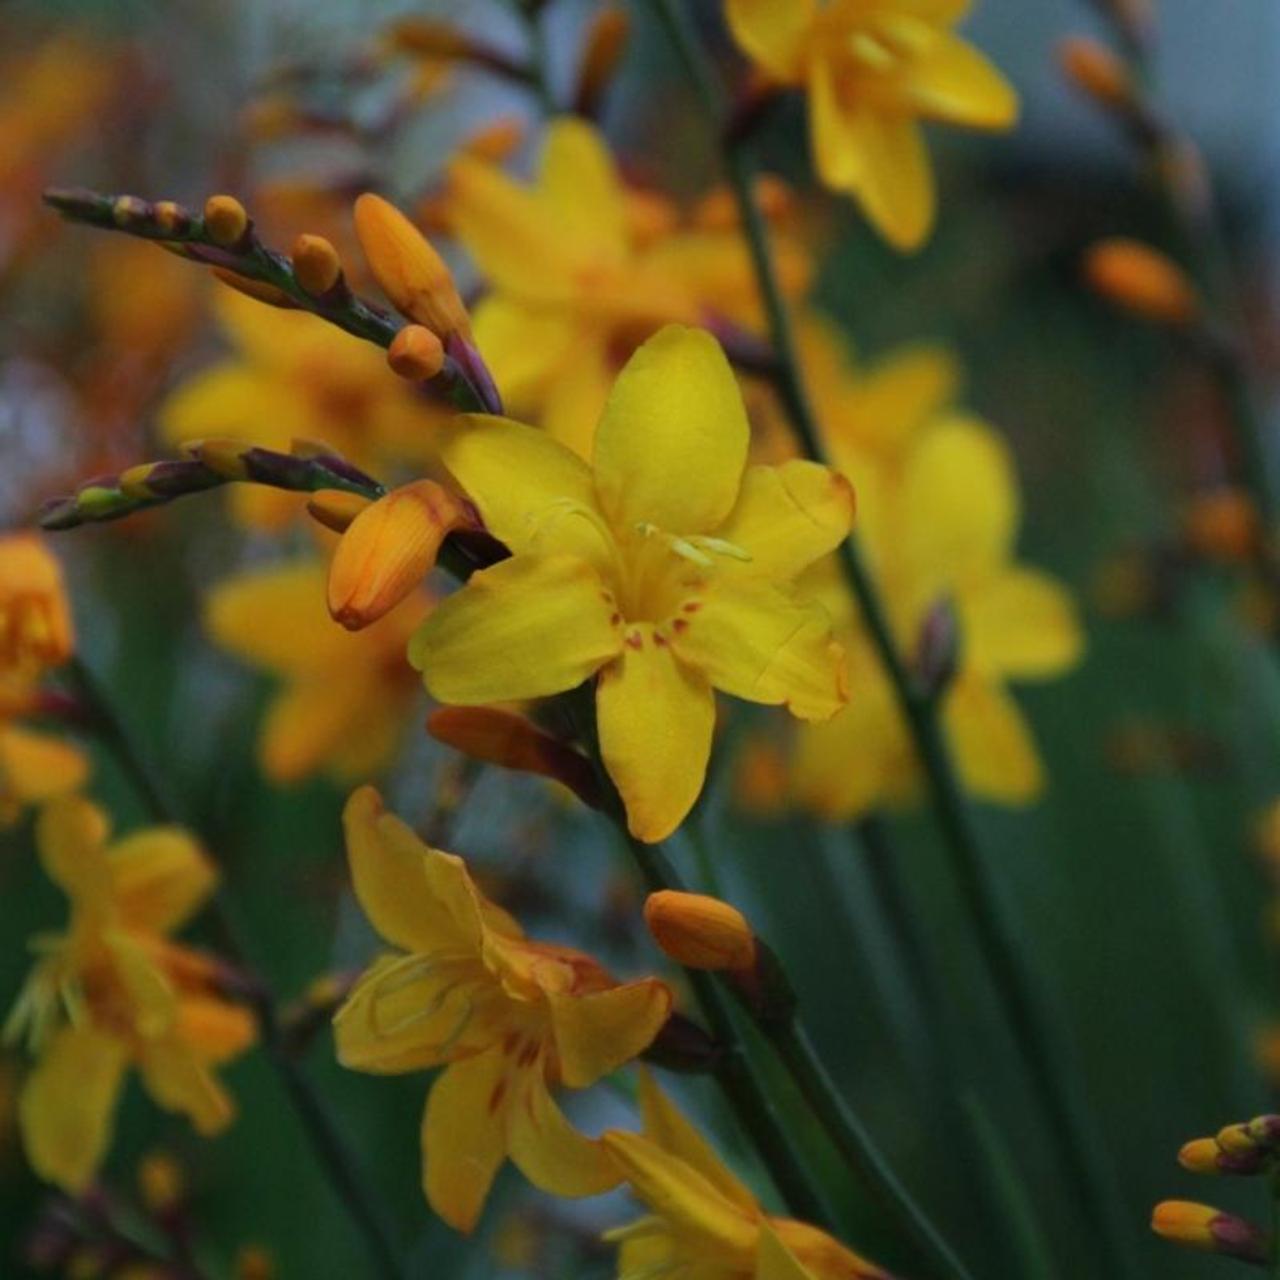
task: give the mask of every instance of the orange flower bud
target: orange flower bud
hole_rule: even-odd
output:
[[[735,908],[720,899],[700,894],[664,890],[649,895],[644,907],[644,919],[658,946],[671,958],[690,968],[717,970],[748,970],[755,964],[757,951],[756,939],[745,917]]]
[[[463,503],[434,481],[422,480],[396,489],[374,502],[354,518],[344,534],[331,563],[328,584],[328,607],[333,618],[349,630],[358,630],[378,620],[408,596],[434,567],[439,547],[449,531],[469,522]]]
[[[625,10],[613,5],[601,9],[590,23],[586,37],[579,78],[579,98],[585,105],[596,102],[611,80],[624,50],[629,31],[629,19]]]
[[[1216,1142],[1220,1149],[1228,1154],[1239,1155],[1250,1154],[1256,1150],[1258,1144],[1249,1132],[1246,1124],[1233,1124],[1220,1129],[1216,1137]]]
[[[307,512],[320,524],[338,533],[343,533],[360,513],[370,505],[369,500],[357,494],[344,490],[320,490],[307,501]]]
[[[242,456],[249,446],[243,441],[221,438],[188,442],[183,447],[183,452],[199,461],[212,471],[229,480],[245,480],[248,473]]]
[[[137,1178],[140,1197],[147,1210],[154,1214],[167,1214],[182,1203],[186,1195],[185,1178],[181,1166],[170,1156],[161,1152],[153,1152],[143,1158],[139,1165]]]
[[[225,247],[233,247],[241,241],[249,229],[249,216],[243,204],[231,195],[221,194],[212,196],[207,200],[204,209],[205,224],[209,234],[216,244]]]
[[[338,283],[342,276],[342,262],[334,245],[324,237],[312,234],[301,234],[295,240],[291,256],[295,275],[302,288],[309,294],[317,297],[326,294]]]
[[[591,763],[576,750],[554,738],[517,714],[493,708],[445,707],[435,711],[428,717],[427,730],[433,737],[472,759],[549,778],[569,788],[589,807],[598,807],[600,801],[598,784]]]
[[[412,381],[426,381],[438,375],[443,367],[445,355],[442,343],[437,335],[423,325],[409,324],[399,331],[387,351],[387,363],[397,375]]]
[[[479,159],[499,164],[510,157],[523,141],[526,131],[524,121],[516,116],[499,117],[470,135],[462,145],[461,150]]]
[[[1131,76],[1123,61],[1111,50],[1096,40],[1088,37],[1074,36],[1062,40],[1058,47],[1059,65],[1065,77],[1080,91],[1104,107],[1114,110],[1124,110],[1133,104],[1133,85]]]
[[[1199,310],[1199,300],[1195,288],[1184,272],[1164,254],[1146,244],[1128,238],[1113,238],[1095,243],[1086,253],[1084,271],[1087,282],[1096,293],[1121,308],[1152,321],[1173,326],[1184,326],[1194,319]]]
[[[221,267],[214,267],[211,272],[220,282],[240,293],[262,303],[282,309],[297,309],[298,305],[288,294],[274,286],[265,282],[257,281]]]
[[[1191,502],[1184,515],[1184,531],[1187,542],[1194,551],[1205,557],[1221,561],[1236,562],[1250,558],[1258,548],[1262,526],[1255,506],[1249,495],[1239,488],[1225,486],[1199,496]]]
[[[1230,1256],[1253,1262],[1265,1261],[1268,1255],[1267,1239],[1258,1228],[1242,1219],[1209,1206],[1187,1201],[1164,1201],[1155,1206],[1151,1222],[1152,1230],[1163,1238],[1183,1246]]]
[[[1215,1174],[1219,1173],[1219,1158],[1222,1152],[1217,1142],[1211,1138],[1201,1138],[1186,1142],[1178,1152],[1178,1162],[1185,1169],[1192,1172],[1206,1174]]]
[[[447,265],[423,235],[398,209],[377,195],[366,192],[357,199],[354,212],[356,232],[372,273],[389,300],[407,318],[425,326],[442,339],[455,331],[470,337],[470,321]]]
[[[391,47],[398,51],[421,56],[448,59],[463,57],[470,51],[472,44],[470,38],[456,28],[444,22],[429,18],[408,17],[395,22],[385,33],[385,38]]]

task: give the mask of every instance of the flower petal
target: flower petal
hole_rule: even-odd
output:
[[[113,844],[107,853],[116,901],[126,926],[148,932],[164,934],[171,932],[187,921],[213,890],[217,877],[213,866],[191,835],[179,827],[157,827],[140,831]]]
[[[423,1185],[428,1203],[443,1220],[458,1231],[470,1233],[478,1221],[494,1178],[507,1153],[506,1111],[510,1101],[505,1083],[508,1062],[499,1046],[484,1053],[449,1066],[433,1083],[425,1108],[422,1127]]]
[[[540,419],[544,430],[554,439],[585,459],[592,458],[596,430],[606,403],[615,372],[603,332],[580,337],[572,362],[565,366],[550,386]]]
[[[856,503],[851,485],[839,472],[807,460],[793,460],[778,466],[751,466],[746,470],[737,504],[716,536],[751,553],[750,572],[774,581],[787,582],[824,554],[835,548],[850,531]]]
[[[370,922],[383,938],[409,952],[425,954],[440,951],[466,956],[479,955],[482,933],[478,896],[461,858],[429,848],[402,820],[386,811],[377,790],[366,785],[353,793],[344,808],[343,822],[355,894]]]
[[[259,757],[264,774],[273,781],[285,785],[299,782],[324,766],[348,741],[353,721],[360,715],[373,691],[366,673],[355,671],[345,683],[323,674],[296,681],[285,687],[271,703],[262,724],[259,741]]]
[[[287,448],[290,439],[312,433],[314,420],[307,406],[301,402],[291,387],[269,371],[260,370],[240,360],[230,360],[215,365],[183,382],[163,403],[157,420],[164,439],[172,443],[215,437],[248,440],[266,447]]]
[[[726,1268],[731,1259],[749,1266],[755,1254],[758,1232],[758,1210],[753,1215],[727,1198],[695,1168],[641,1135],[620,1131],[608,1131],[602,1139],[638,1197],[659,1217],[669,1222],[677,1233],[714,1246],[726,1255]]]
[[[561,693],[583,682],[619,651],[621,643],[615,620],[616,606],[592,565],[573,555],[518,555],[472,575],[466,586],[440,603],[410,642],[410,662],[421,671],[428,691],[442,703],[469,705],[518,700]]]
[[[639,839],[653,843],[669,836],[689,812],[701,790],[710,753],[714,719],[714,699],[709,684],[700,674],[677,661],[668,642],[660,643],[651,624],[630,627],[621,658],[601,671],[596,698],[600,747],[606,769],[622,796],[631,833]]]
[[[738,496],[749,440],[749,429],[741,393],[725,355],[714,338],[704,331],[669,324],[634,352],[614,383],[597,430],[594,457],[597,489],[602,507],[616,527],[629,529],[638,523],[652,523],[674,533],[710,532],[728,516]]]
[[[916,441],[916,434],[953,399],[960,381],[960,369],[954,356],[944,348],[921,345],[898,348],[866,369],[862,377],[839,398],[829,418],[829,427],[837,452],[842,439],[855,449],[871,449],[894,458]]]
[[[81,796],[66,796],[55,800],[43,809],[37,821],[36,837],[41,863],[46,873],[76,905],[108,905],[112,893],[111,875],[105,856],[105,843],[109,833],[108,817],[100,808]]]
[[[920,57],[911,63],[905,77],[906,92],[917,111],[934,119],[975,128],[1006,129],[1016,122],[1019,108],[1018,97],[1011,84],[991,61],[969,43],[948,32],[939,32]]]
[[[650,978],[583,995],[548,993],[562,1082],[572,1088],[585,1088],[643,1053],[658,1034],[672,1009],[672,993],[664,982]]]
[[[678,1158],[701,1175],[729,1202],[752,1216],[760,1210],[755,1197],[716,1154],[694,1126],[690,1123],[658,1085],[649,1071],[642,1068],[640,1072],[639,1094],[643,1121],[644,1136],[670,1155]]]
[[[0,728],[0,809],[10,798],[21,804],[39,803],[78,789],[87,781],[90,762],[80,748],[53,735],[31,730],[17,724],[8,724]]]
[[[597,512],[594,485],[589,467],[575,452],[539,429],[498,417],[467,415],[445,434],[440,457],[462,490],[476,506],[487,529],[516,554],[534,550],[575,554],[600,565],[611,555]]]
[[[529,1180],[543,1191],[565,1197],[579,1197],[599,1194],[617,1185],[622,1176],[601,1141],[584,1136],[570,1124],[548,1090],[540,1061],[532,1070],[523,1072],[508,1117],[508,1135],[511,1159]]]
[[[817,14],[816,0],[726,0],[725,15],[732,35],[743,50],[780,80],[791,81],[799,77],[805,38]]]
[[[766,1221],[761,1228],[759,1246],[753,1280],[816,1280],[814,1273],[805,1267]]]
[[[24,1087],[19,1101],[18,1116],[27,1157],[38,1176],[75,1195],[83,1191],[95,1175],[110,1145],[114,1114],[121,1090],[128,1058],[124,1043],[91,1027],[66,1026],[52,1038]]]
[[[193,1050],[175,1035],[145,1042],[139,1053],[138,1064],[147,1090],[160,1108],[187,1116],[200,1134],[210,1136],[224,1130],[234,1118],[234,1106],[229,1095]]]
[[[984,672],[1016,678],[1041,678],[1055,675],[1077,664],[1084,649],[1084,639],[1075,603],[1065,587],[1049,575],[1034,569],[1012,567],[984,583],[980,590],[964,594],[959,600],[961,634],[965,658]]]
[[[189,1046],[199,1060],[207,1064],[222,1064],[236,1058],[253,1044],[257,1036],[257,1020],[249,1009],[217,997],[201,995],[180,997],[177,1010],[176,1032],[180,1039]]]
[[[1044,789],[1044,774],[1035,743],[1024,717],[1010,694],[1000,685],[975,676],[960,679],[950,691],[944,709],[944,722],[965,786],[976,794],[1005,804],[1020,805],[1032,803]]]
[[[782,704],[802,720],[823,720],[836,713],[847,699],[846,666],[842,647],[833,639],[829,616],[818,603],[802,601],[767,583],[743,578],[725,577],[702,599],[690,601],[674,622],[672,644],[680,659],[701,671],[714,687],[734,696],[764,704]]]
[[[903,536],[903,552],[924,598],[956,589],[957,584],[988,574],[1010,554],[1020,515],[1018,494],[1008,447],[997,433],[977,419],[954,416],[936,424],[922,439],[909,460],[902,490],[903,510],[910,515]]]
[[[496,371],[503,400],[511,412],[535,414],[542,395],[552,380],[573,361],[582,326],[577,318],[563,309],[533,306],[506,295],[492,294],[482,299],[474,310],[474,327],[476,344],[490,368]]]
[[[582,253],[607,261],[624,259],[629,249],[629,231],[623,188],[612,156],[599,130],[586,121],[572,116],[554,119],[548,129],[539,167],[538,188],[557,220],[560,236]]]

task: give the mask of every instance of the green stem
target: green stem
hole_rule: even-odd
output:
[[[839,549],[840,564],[912,734],[946,845],[988,966],[1084,1206],[1099,1227],[1120,1274],[1134,1274],[1132,1252],[1119,1211],[1113,1172],[1105,1158],[1093,1119],[1068,1068],[1066,1050],[1046,998],[1019,947],[1017,931],[977,837],[940,725],[937,702],[918,686],[898,648],[886,611],[854,540],[848,538]],[[795,335],[770,248],[767,228],[754,191],[754,167],[744,137],[725,141],[724,156],[763,299],[778,366],[775,384],[804,451],[812,459],[823,460],[825,453],[802,375]],[[726,130],[721,95],[679,0],[654,0],[698,94],[719,132]]]
[[[687,969],[683,970],[711,1034],[724,1052],[714,1074],[735,1114],[756,1147],[789,1211],[804,1219],[831,1228],[833,1216],[813,1186],[809,1172],[800,1163],[773,1101],[762,1087],[748,1059],[734,1021],[731,1005],[720,985],[706,971]],[[679,876],[659,846],[644,844],[625,832],[625,818],[617,827],[649,891],[683,888]]]
[[[357,1160],[300,1065],[292,1057],[278,1022],[275,1001],[263,979],[246,962],[233,913],[221,892],[211,903],[231,959],[245,979],[267,1054],[277,1071],[314,1152],[340,1202],[363,1237],[378,1275],[385,1280],[407,1280],[376,1199],[359,1176]],[[79,656],[68,665],[69,675],[95,733],[113,755],[156,822],[181,825],[175,808],[147,763],[97,677]]]

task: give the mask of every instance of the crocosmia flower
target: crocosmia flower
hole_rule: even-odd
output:
[[[109,844],[107,817],[81,796],[51,802],[39,816],[37,838],[42,865],[71,901],[71,921],[65,934],[38,936],[33,945],[40,956],[5,1027],[6,1039],[25,1038],[38,1059],[19,1101],[19,1122],[28,1158],[37,1174],[71,1192],[81,1192],[95,1174],[110,1145],[116,1107],[128,1068],[136,1067],[149,1094],[160,1107],[186,1115],[203,1135],[216,1133],[231,1123],[233,1104],[213,1070],[243,1051],[254,1040],[255,1024],[251,1012],[220,995],[216,962],[167,938],[193,915],[214,888],[215,872],[196,844],[180,828],[148,828]]]
[[[930,233],[934,219],[937,195],[920,122],[930,120],[979,129],[1006,129],[1015,123],[1018,107],[1015,93],[998,69],[951,30],[971,6],[967,0],[726,0],[727,19],[738,44],[772,80],[807,89],[811,143],[817,170],[824,184],[854,196],[881,234],[899,249],[916,249]]]
[[[412,640],[409,653],[433,696],[445,703],[471,705],[536,698],[566,691],[594,677],[601,755],[624,800],[631,832],[644,841],[660,840],[677,828],[701,791],[712,740],[715,689],[759,703],[785,705],[802,720],[826,720],[845,702],[844,661],[823,608],[791,591],[792,579],[846,536],[854,510],[849,482],[823,466],[798,460],[776,467],[746,465],[749,429],[738,386],[718,343],[707,333],[669,325],[637,350],[615,382],[596,432],[592,464],[536,429],[496,417],[474,416],[448,432],[441,457],[492,533],[512,550],[512,557],[473,575],[466,587],[441,603]]]
[[[469,1231],[477,1221],[495,1175],[507,1156],[538,1186],[556,1195],[593,1195],[617,1184],[621,1175],[598,1140],[587,1138],[570,1125],[551,1095],[553,1087],[585,1088],[645,1051],[666,1020],[672,1004],[670,989],[654,978],[619,984],[592,958],[574,949],[529,941],[511,916],[480,894],[460,857],[425,846],[402,821],[385,812],[377,792],[366,787],[353,794],[344,813],[348,852],[357,897],[376,930],[398,950],[377,960],[359,982],[334,1022],[339,1059],[349,1068],[387,1074],[444,1066],[431,1088],[421,1129],[425,1196],[438,1214],[458,1230]]]
[[[641,1085],[644,1135],[610,1130],[603,1140],[634,1192],[651,1214],[608,1235],[619,1247],[618,1280],[640,1280],[647,1277],[704,1277],[717,1280],[890,1280],[887,1273],[816,1228],[798,1221],[767,1216],[760,1204],[646,1074]]]

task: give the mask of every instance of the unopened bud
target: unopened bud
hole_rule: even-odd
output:
[[[152,216],[151,206],[145,201],[136,196],[122,195],[115,200],[112,206],[112,217],[117,226],[126,230],[146,224]]]
[[[462,151],[479,159],[492,163],[500,163],[511,157],[523,141],[526,131],[524,121],[515,115],[498,118],[469,135],[462,145]]]
[[[600,10],[591,21],[586,36],[579,77],[578,98],[579,109],[583,114],[591,115],[611,81],[624,50],[629,32],[629,20],[627,12],[614,4]]]
[[[243,204],[235,196],[220,194],[209,197],[204,208],[205,225],[211,239],[220,246],[230,248],[236,246],[242,241],[249,229],[249,216]]]
[[[1058,46],[1058,60],[1063,74],[1076,88],[1099,104],[1113,111],[1127,110],[1133,103],[1133,82],[1126,64],[1110,49],[1095,39],[1081,36],[1065,38]]]
[[[959,623],[953,602],[945,597],[936,601],[927,611],[919,629],[914,662],[916,678],[927,697],[934,699],[941,697],[949,687],[958,669],[960,645]]]
[[[426,238],[394,205],[372,193],[365,193],[356,200],[354,213],[356,232],[371,271],[387,298],[407,318],[425,326],[442,339],[453,333],[470,335],[470,320],[447,265]]]
[[[370,500],[357,494],[344,490],[327,489],[319,491],[310,497],[307,503],[308,513],[320,524],[338,533],[344,533],[357,516],[370,505]]]
[[[1245,1220],[1209,1206],[1187,1201],[1164,1201],[1155,1206],[1151,1223],[1152,1230],[1163,1238],[1182,1246],[1215,1253],[1251,1262],[1265,1262],[1269,1252],[1267,1237],[1260,1229]]]
[[[152,206],[152,218],[156,226],[163,232],[173,235],[180,235],[189,230],[193,220],[191,212],[174,201],[159,201]]]
[[[645,922],[658,945],[670,958],[689,968],[713,970],[749,970],[754,966],[757,954],[757,941],[745,917],[729,903],[711,896],[668,890],[663,890],[649,895],[644,907]]]
[[[1178,1156],[1179,1165],[1191,1172],[1212,1175],[1252,1176],[1262,1171],[1266,1163],[1268,1154],[1263,1148],[1251,1143],[1246,1146],[1229,1147],[1224,1145],[1219,1138],[1199,1138],[1187,1143],[1180,1150]]]
[[[291,254],[295,277],[306,292],[314,297],[320,297],[330,292],[342,279],[342,264],[337,250],[329,240],[321,236],[312,234],[301,234],[295,240]]]
[[[1199,312],[1199,300],[1195,288],[1181,268],[1165,255],[1147,244],[1129,238],[1114,238],[1097,242],[1085,253],[1084,276],[1091,289],[1114,305],[1153,322],[1178,327],[1186,326]]]
[[[246,445],[241,441],[223,438],[187,442],[183,447],[183,452],[200,462],[211,471],[227,480],[243,480],[249,477],[245,461]]]
[[[387,351],[387,363],[397,375],[411,381],[420,382],[427,381],[437,376],[443,367],[445,358],[444,348],[439,337],[424,325],[410,324],[403,327],[396,335]]]
[[[186,1179],[179,1163],[166,1153],[156,1152],[143,1157],[138,1169],[138,1187],[141,1200],[149,1212],[161,1216],[169,1214],[186,1199]]]
[[[1221,1128],[1216,1136],[1216,1141],[1222,1150],[1230,1154],[1248,1154],[1256,1150],[1257,1144],[1250,1133],[1247,1126],[1243,1124],[1234,1124]]]
[[[298,303],[282,290],[266,282],[254,280],[222,267],[214,267],[211,272],[221,283],[244,295],[262,303],[282,309],[298,309]]]
[[[1184,531],[1188,546],[1198,554],[1209,559],[1228,562],[1239,562],[1251,558],[1258,549],[1262,528],[1256,507],[1248,493],[1236,487],[1225,486],[1199,496],[1190,503],[1184,517]]]
[[[569,788],[588,807],[599,807],[601,802],[597,778],[589,760],[578,751],[548,734],[517,714],[493,708],[445,707],[432,712],[427,722],[428,732],[435,738],[472,759],[549,778]]]
[[[462,502],[434,481],[422,480],[396,489],[377,500],[356,516],[344,534],[330,566],[328,585],[328,607],[333,618],[349,630],[358,630],[378,620],[408,596],[434,567],[439,548],[446,534],[470,521]]]

